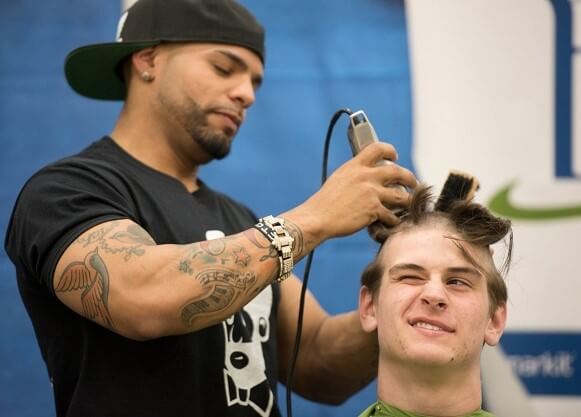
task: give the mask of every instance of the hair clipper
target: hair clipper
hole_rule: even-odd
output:
[[[365,114],[361,109],[349,115],[350,122],[348,128],[348,138],[352,150],[353,156],[357,155],[363,148],[372,143],[379,141],[373,127]],[[383,162],[388,163],[388,160]]]

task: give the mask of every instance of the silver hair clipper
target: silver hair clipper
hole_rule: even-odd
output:
[[[350,123],[348,127],[347,133],[353,156],[357,155],[363,148],[372,143],[380,141],[379,140],[372,125],[366,115],[361,109],[349,115]],[[383,159],[378,162],[377,165],[388,165],[393,163],[392,161]],[[401,187],[402,191],[407,191],[403,185],[399,184],[388,184],[385,186],[396,187]]]
[[[349,115],[350,122],[348,128],[348,137],[351,147],[353,156],[357,155],[363,148],[372,143],[379,141],[375,131],[368,119],[365,113],[361,110],[359,110]],[[387,164],[391,162],[386,160],[379,162],[382,164]]]

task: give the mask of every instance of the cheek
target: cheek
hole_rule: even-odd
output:
[[[402,294],[390,294],[390,296],[383,295],[381,299],[381,305],[377,306],[376,311],[377,327],[379,343],[384,346],[393,345],[393,343],[401,344],[399,341],[402,328],[406,325],[405,318],[405,313],[411,304],[410,298]]]
[[[459,321],[460,325],[465,329],[465,332],[471,336],[467,343],[481,344],[484,339],[484,335],[488,324],[490,320],[489,313],[488,303],[483,302],[480,300],[474,300],[467,303],[463,306]]]
[[[402,291],[388,291],[382,290],[379,295],[378,300],[380,300],[376,307],[378,321],[387,322],[392,322],[401,317],[409,303],[408,299]]]
[[[169,77],[165,79],[165,85],[161,86],[160,90],[168,92],[172,95],[177,102],[184,104],[188,104],[192,101],[196,102],[202,108],[206,106],[208,98],[210,95],[211,88],[206,84],[199,82],[199,79],[193,79],[182,77],[180,81],[176,82],[176,77]]]
[[[396,315],[400,319],[404,318],[418,303],[420,299],[421,290],[417,287],[411,286],[404,286],[398,289],[398,291],[393,294],[390,301],[391,313]]]

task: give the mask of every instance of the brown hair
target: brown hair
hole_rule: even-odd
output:
[[[460,199],[452,202],[443,210],[434,209],[434,199],[431,193],[431,188],[421,185],[414,191],[409,208],[400,217],[401,223],[391,228],[374,229],[373,238],[381,244],[380,251],[386,241],[395,234],[419,226],[432,223],[443,223],[459,234],[459,238],[452,238],[464,257],[478,270],[486,277],[488,293],[490,301],[490,314],[494,313],[498,306],[506,304],[508,295],[506,284],[503,278],[508,272],[512,256],[513,236],[510,220],[494,216],[487,208],[470,200],[464,200]],[[491,266],[479,264],[462,243],[466,243],[489,250],[491,245],[503,240],[508,235],[506,257],[500,270],[491,262]],[[377,255],[362,273],[361,283],[369,289],[373,295],[377,295],[383,273],[383,267]]]

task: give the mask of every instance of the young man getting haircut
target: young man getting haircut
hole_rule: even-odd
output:
[[[506,323],[507,287],[493,260],[491,245],[510,235],[504,268],[509,268],[512,246],[511,222],[494,216],[485,208],[467,199],[458,199],[445,204],[440,200],[433,206],[428,188],[422,187],[417,189],[408,212],[401,223],[377,238],[383,244],[376,258],[363,272],[359,309],[361,322],[365,331],[377,334],[379,344],[378,384],[378,401],[366,409],[359,417],[384,416],[483,417],[492,415],[481,409],[480,355],[484,345],[494,346],[498,343]]]

